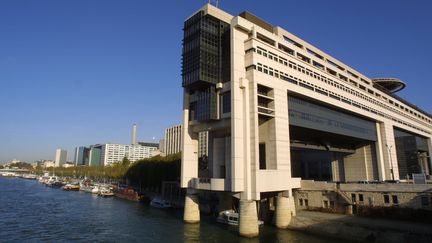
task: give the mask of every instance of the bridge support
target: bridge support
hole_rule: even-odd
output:
[[[184,222],[192,224],[201,222],[200,221],[200,213],[199,208],[198,195],[196,194],[187,193],[185,197],[184,216]]]
[[[295,208],[294,201],[293,197],[288,197],[281,195],[280,194],[277,198],[276,205],[276,210],[275,221],[276,227],[281,228],[287,228],[291,221],[293,215],[294,217],[295,215]]]
[[[258,236],[259,232],[258,223],[258,218],[257,211],[256,202],[252,200],[240,200],[239,224],[239,232],[240,236],[249,237],[254,237]]]

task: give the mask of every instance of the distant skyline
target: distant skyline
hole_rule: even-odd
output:
[[[164,129],[180,123],[182,114],[181,57],[183,20],[209,1],[165,1],[161,2],[93,0],[58,1],[52,0],[39,1],[1,0],[0,5],[0,103],[0,164],[15,159],[31,162],[40,159],[54,159],[56,148],[68,149],[68,160],[73,160],[73,147],[101,143],[131,143],[132,125],[137,123],[137,141],[158,142],[163,136]],[[357,70],[368,77],[397,77],[408,83],[406,89],[396,94],[432,114],[430,71],[432,67],[430,59],[432,55],[432,14],[432,1],[420,0],[413,2],[401,0],[325,1],[275,1],[226,0],[219,3],[219,7],[225,11],[234,14],[247,10],[274,25],[280,26]]]

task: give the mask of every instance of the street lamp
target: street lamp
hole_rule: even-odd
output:
[[[391,166],[390,170],[393,182],[394,180],[394,175],[393,166],[391,154],[392,145],[390,145],[386,144],[386,148],[387,146],[390,162],[390,166]]]

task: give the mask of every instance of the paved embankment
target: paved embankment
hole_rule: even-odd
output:
[[[294,217],[290,225],[290,229],[303,231],[342,239],[357,242],[414,242],[418,243],[425,242],[432,242],[432,225],[401,221],[392,220],[367,218],[349,215],[343,215],[317,212],[303,211],[298,211],[296,217]]]

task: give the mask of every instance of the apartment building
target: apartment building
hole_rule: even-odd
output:
[[[117,162],[122,161],[126,157],[130,162],[134,162],[141,159],[150,158],[152,154],[152,152],[158,149],[158,144],[141,144],[139,143],[135,145],[113,144],[103,144],[101,147],[101,152],[100,157],[101,165],[107,166]]]
[[[74,162],[75,166],[88,165],[89,165],[90,148],[88,148],[84,146],[80,146],[75,148],[74,158]]]
[[[363,180],[397,180],[409,178],[418,173],[431,175],[432,127],[432,115],[394,94],[406,86],[405,82],[395,78],[370,78],[280,27],[272,25],[247,12],[234,16],[208,4],[190,16],[184,23],[182,82],[184,90],[181,186],[188,189],[185,201],[184,221],[190,223],[199,222],[198,194],[202,191],[227,193],[239,199],[240,222],[239,233],[245,236],[254,236],[258,234],[256,202],[270,195],[277,196],[275,220],[277,226],[283,228],[287,226],[295,212],[292,190],[300,187],[300,180],[347,182]],[[198,158],[199,134],[204,131],[208,132],[208,160],[209,178],[200,178]]]
[[[182,132],[182,125],[175,125],[177,126],[170,127],[165,129],[164,142],[164,151],[165,155],[169,155],[181,152]]]
[[[182,150],[182,125],[177,125],[172,127],[165,129],[165,134],[164,139],[161,140],[164,146],[159,146],[162,153],[166,155],[169,155],[181,152]],[[208,156],[208,131],[203,131],[198,133],[198,157],[201,158],[204,156]]]
[[[60,167],[67,163],[67,151],[59,148],[60,149],[56,149],[55,160],[55,167]]]

